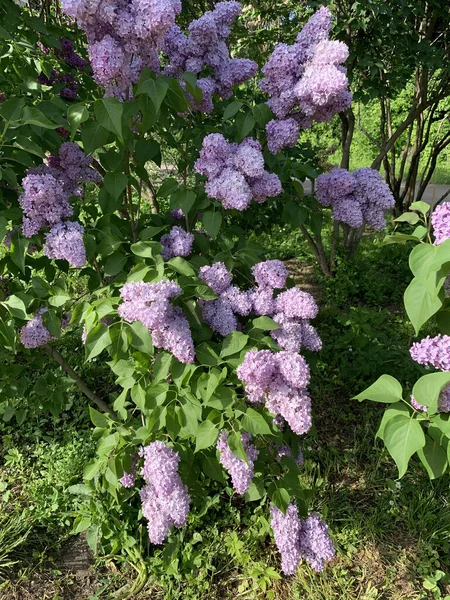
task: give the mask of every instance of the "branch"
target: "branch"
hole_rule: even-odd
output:
[[[66,374],[73,379],[78,388],[102,411],[108,413],[111,417],[116,418],[116,416],[114,412],[106,402],[98,397],[77,374],[58,351],[50,345],[48,344],[43,347],[49,354],[61,367]]]

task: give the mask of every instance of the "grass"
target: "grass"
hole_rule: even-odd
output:
[[[150,578],[145,588],[133,597],[137,600],[224,600],[233,598],[287,600],[421,600],[437,598],[449,593],[446,576],[431,592],[425,589],[437,572],[450,573],[450,511],[447,476],[431,482],[418,461],[413,460],[406,476],[398,483],[395,465],[375,436],[384,408],[379,405],[357,402],[350,398],[384,372],[399,373],[403,383],[414,380],[418,372],[408,354],[412,332],[402,310],[401,296],[409,278],[406,247],[381,246],[380,240],[364,240],[353,264],[342,262],[338,276],[331,282],[305,266],[311,264],[308,248],[301,238],[277,228],[262,242],[273,256],[282,254],[297,270],[293,273],[301,286],[308,284],[319,297],[321,310],[316,322],[325,347],[317,357],[310,357],[315,425],[301,443],[305,458],[303,483],[311,490],[310,508],[321,513],[330,526],[338,556],[322,574],[315,574],[303,563],[294,578],[279,577],[279,558],[270,531],[265,502],[247,503],[225,494],[221,485],[203,506],[196,506],[185,529],[172,535],[163,549],[145,548]],[[115,597],[113,592],[136,577],[133,570],[114,559],[98,563],[90,579],[83,580],[64,573],[60,551],[70,533],[73,517],[77,511],[77,499],[66,491],[69,486],[81,480],[82,468],[93,451],[84,399],[76,395],[71,409],[56,416],[37,415],[19,428],[13,422],[1,424],[0,508],[5,518],[0,519],[0,599],[75,598],[83,600]],[[83,366],[83,377],[108,385],[108,379],[97,362],[91,367]],[[77,350],[68,340],[62,350],[69,356]]]

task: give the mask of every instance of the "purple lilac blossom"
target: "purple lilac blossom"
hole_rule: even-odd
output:
[[[260,262],[252,267],[252,273],[257,284],[260,288],[279,289],[285,287],[288,274],[287,268],[282,261],[276,260],[266,260],[268,261]]]
[[[450,336],[440,334],[434,337],[427,336],[420,341],[413,344],[410,350],[410,354],[413,360],[422,365],[431,366],[442,371],[450,371]]]
[[[118,480],[124,488],[130,488],[135,485],[136,473],[136,468],[139,457],[136,453],[131,460],[131,465],[130,472],[124,471],[123,476]]]
[[[194,239],[193,234],[187,232],[179,226],[173,226],[169,233],[162,236],[160,241],[163,246],[163,249],[161,253],[165,261],[177,256],[184,257],[189,256],[192,250],[192,246]]]
[[[256,63],[248,59],[230,58],[229,52],[226,42],[231,30],[231,25],[241,11],[241,6],[237,1],[218,2],[212,11],[207,11],[198,19],[191,22],[188,29],[190,35],[185,35],[177,25],[173,26],[165,36],[163,49],[169,58],[169,63],[164,70],[166,74],[172,76],[179,76],[184,71],[194,72],[198,77],[197,84],[203,93],[202,101],[198,103],[188,94],[191,104],[191,110],[200,110],[206,113],[212,112],[213,108],[212,96],[217,95],[227,99],[231,96],[233,86],[238,85],[253,77],[256,73],[258,68]],[[208,77],[201,77],[203,70],[208,69]]]
[[[187,487],[183,484],[178,472],[179,455],[161,441],[155,441],[140,450],[140,455],[145,459],[141,472],[147,484],[140,492],[142,504],[142,514],[148,521],[148,529],[150,541],[154,544],[162,544],[171,526],[181,527],[185,525],[189,511],[190,500]]]
[[[240,144],[228,143],[221,134],[209,134],[203,139],[203,143],[199,158],[195,164],[195,171],[209,178],[204,189],[209,197],[221,200],[223,207],[243,211],[248,207],[252,199],[260,203],[266,201],[268,197],[275,196],[282,192],[281,183],[277,175],[264,170],[264,162],[260,144],[252,138],[247,138]]]
[[[181,208],[179,208],[171,210],[170,214],[172,218],[173,219],[177,221],[181,220],[185,218],[185,215]]]
[[[296,572],[301,559],[300,536],[302,523],[298,513],[297,505],[289,504],[284,515],[281,510],[274,506],[270,507],[271,524],[274,534],[276,545],[281,555],[283,572],[287,575],[292,575]]]
[[[435,207],[431,215],[431,222],[433,229],[433,233],[435,238],[434,245],[439,245],[450,237],[450,204],[446,202]]]
[[[297,140],[300,127],[309,128],[314,121],[320,122],[329,121],[333,115],[350,106],[352,97],[348,89],[348,80],[345,68],[341,65],[348,58],[348,48],[344,43],[328,40],[331,27],[331,14],[328,8],[321,7],[306,23],[293,45],[289,45],[282,43],[277,45],[262,70],[264,77],[260,83],[260,89],[271,97],[267,103],[277,118],[266,125],[269,151],[276,153],[286,146],[294,146]]]
[[[247,462],[235,455],[231,450],[228,443],[228,434],[224,431],[222,431],[217,443],[217,448],[220,453],[220,462],[227,470],[230,474],[232,479],[232,483],[235,490],[239,495],[244,495],[249,489],[254,473],[254,463],[258,456],[259,452],[251,442],[252,436],[247,433],[241,434],[241,439],[244,450],[247,457]]]
[[[43,319],[42,317],[43,313],[47,311],[47,308],[41,308],[36,312],[34,316],[20,331],[21,341],[24,346],[25,347],[30,349],[39,347],[44,345],[53,339],[54,339],[43,323]]]
[[[328,532],[328,527],[317,513],[312,513],[306,520],[302,521],[300,536],[300,545],[302,554],[313,570],[319,572],[323,571],[326,562],[332,559],[335,554],[334,546]]]
[[[304,463],[304,458],[301,450],[299,447],[297,456],[295,459],[290,447],[285,443],[279,446],[275,446],[277,452],[276,457],[277,462],[280,462],[283,456],[286,456],[295,460],[297,466],[301,467]]]
[[[44,250],[44,255],[51,259],[63,259],[68,261],[71,266],[78,268],[84,267],[86,260],[86,253],[83,238],[84,229],[78,222],[60,222],[53,226],[50,231],[45,237]]]
[[[199,269],[199,277],[204,280],[207,284],[215,293],[220,294],[226,290],[230,286],[232,277],[225,265],[221,262],[217,262],[210,266],[204,266]]]
[[[238,321],[229,302],[225,301],[221,298],[220,298],[209,301],[199,300],[199,305],[202,311],[202,317],[205,323],[211,327],[211,329],[223,337],[238,329]]]
[[[163,279],[157,283],[131,282],[124,285],[119,293],[124,301],[118,308],[118,315],[129,322],[139,321],[150,331],[154,345],[165,349],[172,353],[181,363],[194,363],[195,351],[189,324],[181,308],[170,304],[170,299],[180,295],[182,291],[176,282]]]
[[[331,206],[333,210],[333,219],[346,224],[355,229],[366,223],[378,231],[386,227],[384,211],[391,209],[395,203],[392,193],[378,172],[369,168],[361,168],[351,173],[341,168],[336,168],[328,173],[319,175],[316,181],[316,198],[324,206]]]
[[[410,402],[414,409],[418,411],[427,411],[428,407],[425,406],[418,403],[415,399],[413,395],[411,395],[410,398]]]

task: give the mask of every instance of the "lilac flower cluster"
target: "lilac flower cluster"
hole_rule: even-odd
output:
[[[247,138],[240,144],[227,142],[221,134],[216,133],[207,135],[203,140],[203,144],[199,159],[195,162],[195,170],[208,178],[205,190],[209,197],[221,200],[223,207],[243,211],[248,207],[252,199],[256,202],[261,203],[265,202],[267,198],[276,196],[282,192],[281,183],[277,175],[264,170],[264,161],[260,143],[252,138]]]
[[[173,226],[169,233],[162,236],[160,241],[163,246],[163,249],[161,253],[163,258],[167,260],[177,256],[184,257],[189,256],[192,250],[192,246],[194,239],[193,234],[187,232],[182,228],[177,226]]]
[[[190,500],[187,487],[183,484],[178,472],[179,454],[160,441],[156,441],[141,449],[140,454],[145,460],[141,472],[147,484],[140,492],[142,504],[142,514],[148,521],[148,530],[150,541],[154,544],[162,544],[171,526],[182,527],[186,524]]]
[[[130,488],[135,485],[136,475],[136,471],[137,463],[139,458],[139,454],[135,454],[132,459],[131,463],[130,472],[125,471],[122,477],[118,480],[124,488]]]
[[[51,228],[47,234],[44,249],[46,255],[50,258],[65,259],[74,267],[82,267],[86,261],[85,249],[83,242],[83,228],[79,223],[65,222],[74,212],[68,199],[72,196],[80,196],[82,192],[81,183],[99,180],[99,175],[90,166],[92,159],[86,156],[76,143],[66,142],[61,145],[58,156],[50,156],[47,163],[29,170],[26,176],[22,181],[23,192],[19,198],[19,203],[24,213],[22,230],[25,237],[30,237],[36,234],[43,228]]]
[[[395,201],[391,191],[378,172],[370,168],[361,168],[351,173],[344,169],[336,168],[328,173],[322,174],[316,179],[316,198],[324,206],[333,206],[333,219],[346,224],[356,229],[365,223],[377,230],[381,230],[387,226],[383,212],[394,207]]]
[[[267,103],[277,118],[269,122],[266,127],[269,151],[276,153],[284,147],[294,146],[298,139],[300,127],[309,128],[313,121],[322,122],[329,121],[333,115],[350,106],[352,97],[348,89],[346,70],[341,64],[348,58],[348,48],[344,43],[329,40],[332,16],[328,8],[321,7],[310,19],[298,35],[295,43],[291,45],[281,43],[277,45],[262,70],[264,77],[260,84],[260,89],[271,97]]]
[[[55,50],[55,54],[59,57],[63,59],[68,65],[78,70],[82,70],[90,64],[79,55],[75,52],[72,42],[69,40],[61,37],[60,42],[61,46],[61,50]]]
[[[42,308],[37,311],[32,319],[21,329],[20,333],[21,341],[24,346],[25,347],[30,349],[39,347],[44,345],[53,339],[53,337],[44,325],[42,316],[47,310],[47,308]]]
[[[170,60],[164,72],[172,76],[178,76],[184,71],[194,72],[197,76],[206,68],[212,73],[208,76],[198,78],[197,83],[203,94],[201,102],[197,103],[190,97],[192,109],[210,113],[213,109],[212,96],[215,94],[224,98],[229,98],[232,94],[233,85],[241,84],[255,75],[258,69],[257,64],[251,60],[239,58],[231,58],[226,43],[231,31],[231,25],[241,11],[241,6],[238,1],[218,2],[212,11],[205,12],[199,19],[192,21],[188,28],[189,36],[185,35],[177,25],[173,26],[165,37],[163,48]]]
[[[189,324],[180,307],[174,306],[170,303],[171,299],[181,295],[182,291],[180,287],[176,282],[163,279],[157,283],[131,282],[124,285],[119,293],[124,301],[118,308],[118,314],[128,322],[140,321],[150,331],[154,346],[169,350],[181,363],[193,363],[195,358],[195,352]]]
[[[232,479],[232,483],[235,490],[239,495],[244,495],[249,489],[254,473],[254,463],[258,456],[259,452],[251,442],[252,436],[247,433],[241,435],[242,444],[247,458],[247,462],[235,455],[230,449],[228,441],[228,434],[224,431],[222,431],[217,443],[217,448],[220,453],[220,462],[227,470],[230,474]]]
[[[433,227],[433,231],[435,239],[434,245],[438,245],[450,238],[450,204],[446,202],[435,207],[432,213],[431,218],[431,223]]]
[[[284,515],[277,507],[271,506],[270,513],[272,518],[271,523],[276,543],[282,559],[282,570],[287,576],[295,573],[303,556],[314,570],[319,572],[323,570],[326,562],[334,557],[335,551],[333,543],[328,532],[328,526],[322,521],[317,513],[313,513],[305,520],[300,519],[296,505],[289,504]]]
[[[287,422],[293,431],[299,435],[306,433],[312,425],[311,414],[311,400],[307,392],[310,376],[308,365],[302,356],[294,352],[283,351],[276,353],[266,350],[252,350],[246,353],[243,363],[237,369],[238,379],[243,380],[248,400],[253,403],[259,403],[264,402],[267,409],[276,415],[281,415]]]
[[[413,360],[422,365],[435,368],[445,372],[450,371],[450,336],[440,334],[434,337],[427,336],[420,341],[413,344],[410,350],[410,354]],[[450,383],[441,392],[438,398],[438,412],[442,412],[446,413],[450,412]],[[417,410],[427,411],[427,407],[420,404],[411,395],[411,405]]]
[[[304,460],[303,453],[299,447],[298,452],[296,459],[294,456],[291,449],[287,444],[283,442],[283,444],[279,446],[274,445],[277,453],[276,458],[277,462],[280,462],[283,456],[293,459],[296,463],[299,468],[304,464]]]
[[[130,85],[138,80],[140,72],[144,66],[158,72],[160,68],[158,52],[162,45],[164,37],[174,24],[176,15],[181,11],[181,0],[133,0],[129,1],[115,0],[106,3],[99,0],[62,0],[63,10],[70,16],[76,19],[79,26],[86,32],[88,43],[88,50],[91,64],[97,83],[106,88],[106,94],[122,98]]]
[[[185,215],[181,208],[179,208],[171,210],[170,214],[173,220],[178,221],[179,221],[185,218]]]
[[[59,73],[53,69],[48,77],[42,72],[38,77],[38,81],[41,85],[52,86],[56,84],[64,84],[59,93],[61,98],[69,100],[77,100],[78,86],[72,74],[68,73]]]

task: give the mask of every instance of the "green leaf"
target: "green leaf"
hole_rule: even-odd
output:
[[[308,210],[304,207],[297,204],[289,200],[284,207],[282,215],[282,219],[286,222],[296,227],[300,227],[306,222],[308,215]]]
[[[73,140],[78,129],[81,124],[89,119],[89,114],[84,103],[76,103],[68,108],[67,114],[67,118],[71,127],[71,139]]]
[[[102,464],[102,462],[98,460],[94,459],[93,459],[85,465],[83,472],[83,476],[85,480],[90,480],[94,478],[98,473]]]
[[[221,483],[225,483],[225,479],[223,474],[223,470],[219,462],[215,457],[205,456],[202,460],[202,468],[205,474],[212,479]]]
[[[203,421],[198,427],[196,435],[196,443],[195,452],[209,447],[215,444],[219,434],[218,428],[210,421]]]
[[[85,348],[86,354],[86,360],[90,360],[98,355],[112,343],[109,329],[105,324],[99,323],[89,331],[86,338]]]
[[[181,257],[177,256],[169,260],[167,264],[171,266],[175,271],[183,275],[188,276],[195,276],[195,272],[191,265],[190,265],[188,261]]]
[[[161,105],[165,98],[169,87],[169,83],[167,80],[160,77],[154,78],[154,74],[149,75],[147,71],[143,70],[140,79],[136,93],[136,95],[147,94],[151,100],[157,113],[160,109]]]
[[[161,352],[157,357],[154,363],[153,369],[154,373],[154,380],[156,383],[163,380],[167,379],[170,369],[173,358],[173,356],[166,352]]]
[[[178,189],[179,184],[176,179],[170,177],[166,177],[162,183],[157,192],[157,196],[161,198],[167,197],[174,193]]]
[[[152,258],[155,254],[160,254],[162,250],[162,246],[159,242],[149,241],[140,241],[131,245],[131,251],[137,256],[147,258]]]
[[[25,261],[28,248],[29,244],[29,240],[15,232],[12,237],[10,251],[10,255],[11,259],[16,266],[20,269],[23,274],[25,274]]]
[[[426,436],[426,442],[425,446],[417,451],[419,458],[427,471],[430,479],[435,479],[445,474],[448,464],[447,455],[444,449],[436,440],[432,439],[428,436]]]
[[[403,415],[398,415],[389,420],[385,426],[383,439],[387,449],[397,465],[400,478],[404,475],[407,469],[409,461],[412,455],[419,450],[424,447],[426,442],[424,433],[419,422],[413,418]]]
[[[40,110],[34,107],[25,106],[23,110],[22,117],[22,123],[25,125],[33,125],[47,129],[57,129],[61,125],[52,123]]]
[[[45,157],[45,154],[41,147],[39,146],[32,140],[24,136],[17,136],[14,142],[14,146],[19,148],[31,154],[33,154],[42,158]]]
[[[246,345],[248,340],[248,336],[238,331],[233,331],[223,340],[220,355],[223,358],[231,355],[236,354],[242,350]]]
[[[417,201],[412,203],[411,202],[410,209],[411,210],[417,211],[424,215],[426,215],[427,214],[431,207],[428,203],[421,201]]]
[[[200,363],[204,365],[213,366],[217,365],[219,361],[219,357],[215,351],[206,343],[201,343],[196,349],[196,355],[197,359]]]
[[[109,131],[121,138],[122,138],[122,124],[123,104],[114,98],[103,98],[94,102],[94,110],[98,123],[108,131]]]
[[[0,115],[6,122],[6,127],[9,127],[10,123],[19,121],[21,117],[22,110],[25,105],[25,100],[22,98],[11,98],[0,105]]]
[[[209,211],[205,211],[203,215],[202,220],[204,226],[207,232],[211,237],[213,239],[215,239],[220,229],[222,222],[222,216],[220,212]]]
[[[231,451],[239,458],[243,460],[248,464],[248,459],[244,449],[240,432],[232,432],[228,438],[228,443]]]
[[[243,105],[243,103],[238,101],[234,101],[229,104],[226,107],[224,111],[222,120],[225,121],[233,117],[240,109]]]
[[[113,173],[109,172],[105,174],[103,181],[104,186],[108,193],[116,200],[123,192],[128,184],[128,180],[127,176],[121,173]]]
[[[438,402],[438,398],[441,391],[450,381],[450,372],[438,372],[422,376],[415,384],[412,391],[414,398],[418,403],[428,407],[428,412],[433,415],[437,410]]]
[[[85,153],[90,154],[96,150],[110,143],[112,138],[111,134],[108,130],[101,126],[101,124],[95,121],[91,121],[82,128],[81,137]]]
[[[133,347],[142,352],[151,356],[154,354],[154,348],[152,343],[152,339],[149,331],[140,321],[136,321],[131,325],[132,335],[132,342]]]
[[[368,400],[385,403],[393,403],[397,402],[403,398],[403,392],[401,384],[393,377],[389,375],[383,375],[378,378],[378,380],[368,388],[353,398],[359,401]]]
[[[260,127],[265,127],[268,122],[274,117],[272,112],[266,103],[262,103],[257,105],[253,106],[252,111],[253,115],[257,122]]]
[[[238,116],[236,120],[236,124],[238,141],[242,141],[246,137],[247,137],[254,127],[256,123],[255,118],[250,114],[243,115]]]
[[[256,435],[272,435],[272,431],[262,415],[258,412],[252,408],[248,408],[242,420],[242,425],[245,430],[249,433]]]
[[[416,333],[417,334],[424,323],[440,309],[442,305],[442,301],[438,295],[438,291],[435,286],[436,275],[432,272],[428,278],[424,281],[417,278],[413,279],[407,288],[404,294],[404,300],[405,308],[409,318],[412,323]]]
[[[420,219],[419,215],[413,212],[407,212],[394,219],[395,222],[406,222],[413,225],[417,223]]]
[[[179,186],[172,194],[171,192],[170,204],[171,208],[175,209],[177,208],[181,208],[184,214],[187,215],[193,206],[196,200],[196,194],[192,191],[187,189],[183,186]]]
[[[135,146],[135,155],[138,162],[143,165],[147,162],[151,160],[160,166],[161,160],[161,151],[160,144],[155,141],[141,139],[136,141]]]
[[[101,428],[105,428],[109,425],[109,421],[106,416],[101,413],[92,407],[89,407],[90,417],[93,424],[97,427]]]
[[[12,316],[23,320],[27,320],[27,316],[26,305],[22,299],[14,295],[8,297],[6,301],[0,303],[7,307],[8,311]]]
[[[77,534],[82,532],[89,528],[91,524],[91,518],[89,517],[78,517],[74,523],[73,534]]]
[[[255,329],[264,330],[275,330],[280,328],[280,325],[271,318],[266,316],[262,316],[252,320],[252,324]]]
[[[115,252],[108,257],[104,269],[104,276],[115,276],[122,271],[127,261],[127,256],[126,256],[120,252]]]
[[[49,310],[44,312],[42,316],[44,325],[48,330],[53,337],[59,338],[61,330],[61,323],[60,319],[56,314],[54,310]]]
[[[288,491],[284,488],[281,482],[275,481],[270,484],[268,490],[268,494],[275,505],[278,509],[279,508],[284,514],[290,502],[290,495]]]

